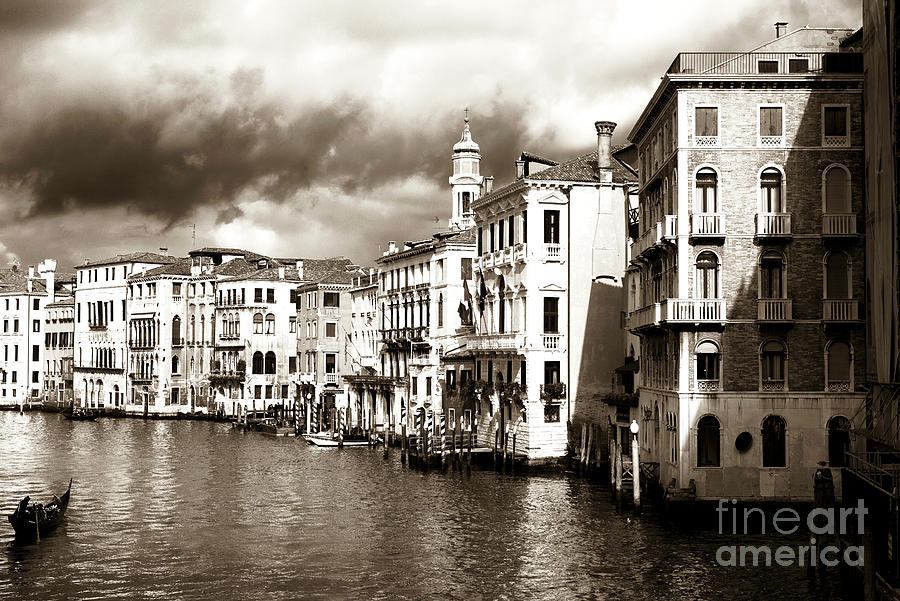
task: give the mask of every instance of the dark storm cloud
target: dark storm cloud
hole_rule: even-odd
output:
[[[96,5],[97,1],[85,0],[3,0],[0,4],[0,35],[16,34],[27,35],[39,34],[59,30],[72,25],[81,19],[87,10]]]

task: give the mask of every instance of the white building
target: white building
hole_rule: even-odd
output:
[[[68,296],[61,299],[57,297],[54,302],[45,304],[44,346],[44,401],[50,406],[59,408],[71,404],[73,397],[73,374],[74,328],[75,316],[74,297]]]
[[[37,274],[31,265],[25,274],[16,268],[0,271],[0,314],[2,321],[0,338],[0,405],[18,405],[29,402],[40,402],[45,379],[43,338],[47,305],[55,301],[55,278],[56,262],[48,259],[39,265]]]
[[[560,164],[524,152],[517,163],[518,180],[473,202],[478,255],[474,293],[475,333],[468,337],[468,350],[474,355],[476,408],[479,415],[478,443],[502,446],[514,429],[517,434],[517,450],[531,462],[564,456],[570,437],[577,445],[584,427],[601,423],[603,395],[611,391],[612,373],[622,360],[623,334],[621,330],[622,290],[626,234],[622,222],[628,208],[628,191],[637,178],[635,172],[612,156],[610,142],[615,123],[597,122],[598,150]]]
[[[173,257],[150,252],[135,252],[96,261],[86,260],[84,264],[76,267],[74,384],[76,404],[85,407],[123,409],[126,401],[128,354],[128,335],[127,302],[128,278],[135,273],[175,262]]]

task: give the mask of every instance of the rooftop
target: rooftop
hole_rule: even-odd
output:
[[[94,261],[88,260],[83,264],[75,267],[77,269],[96,266],[125,263],[149,263],[166,264],[174,262],[178,259],[172,256],[151,252],[143,251],[131,252],[133,253],[120,254],[105,259],[95,260]]]

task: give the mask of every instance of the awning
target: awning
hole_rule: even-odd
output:
[[[623,364],[613,370],[618,373],[639,372],[639,360],[629,359]]]

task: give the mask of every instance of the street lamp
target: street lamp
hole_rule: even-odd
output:
[[[639,451],[638,440],[639,424],[633,419],[630,426],[630,430],[633,436],[632,445],[632,463],[633,485],[633,494],[635,510],[640,511],[640,474]]]

